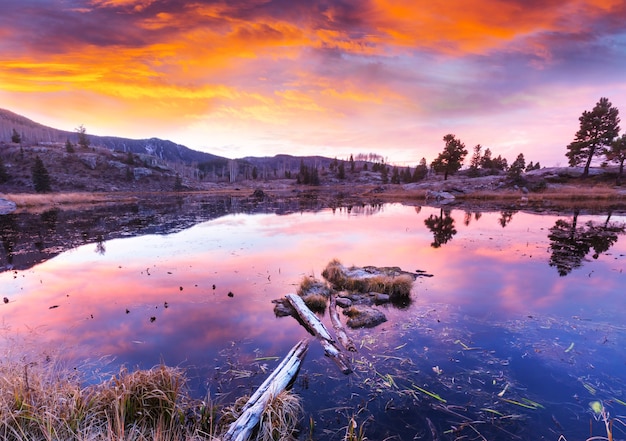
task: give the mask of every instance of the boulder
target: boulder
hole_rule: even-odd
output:
[[[350,328],[374,327],[388,320],[387,319],[383,312],[375,308],[365,305],[354,305],[343,311],[344,315],[348,316],[349,318],[346,323]]]
[[[433,199],[436,201],[443,202],[450,202],[455,200],[455,196],[451,193],[446,191],[442,191],[428,190],[426,193],[426,200]]]

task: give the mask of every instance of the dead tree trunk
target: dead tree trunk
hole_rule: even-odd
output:
[[[329,309],[329,313],[330,319],[336,334],[339,342],[345,349],[352,352],[356,352],[356,347],[352,341],[348,336],[340,320],[339,315],[336,308],[336,294],[332,293],[330,297]]]
[[[310,333],[316,336],[324,348],[326,355],[333,359],[343,374],[348,374],[352,372],[349,361],[343,352],[335,345],[335,340],[330,334],[324,325],[306,305],[300,296],[293,294],[287,294],[286,298],[291,305],[296,311],[299,317],[304,325]]]
[[[226,434],[222,437],[222,441],[244,441],[248,439],[259,422],[262,414],[274,397],[289,386],[295,378],[308,349],[308,340],[300,340],[291,350],[272,373],[262,384],[249,399],[242,409],[242,413],[238,419],[231,424]]]

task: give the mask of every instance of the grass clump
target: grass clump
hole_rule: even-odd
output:
[[[186,393],[186,378],[180,369],[163,366],[132,372],[122,369],[120,374],[101,384],[84,386],[77,371],[64,369],[50,361],[24,363],[23,359],[18,362],[3,360],[0,364],[0,439],[8,441],[89,440],[153,440],[172,441],[214,438],[215,414],[214,407],[198,400],[192,400]]]
[[[219,440],[248,399],[244,397],[236,402],[230,413],[214,404],[208,396],[204,401],[190,397],[185,373],[182,369],[160,365],[147,370],[131,371],[123,367],[117,374],[97,384],[86,384],[80,371],[62,366],[50,355],[27,352],[20,348],[19,354],[8,350],[0,357],[0,439],[4,441],[163,441]],[[302,408],[299,397],[286,391],[278,395],[264,412],[255,434],[257,440],[292,440]]]
[[[411,274],[403,271],[395,267],[385,267],[381,268],[371,267],[360,268],[356,267],[347,268],[340,263],[337,259],[333,259],[322,272],[323,277],[337,290],[345,290],[362,293],[376,292],[390,295],[391,300],[404,300],[409,299],[415,277]]]
[[[283,390],[272,399],[267,408],[263,413],[259,425],[250,438],[252,440],[259,441],[292,440],[296,440],[297,427],[302,410],[301,398],[289,391]],[[235,421],[241,416],[243,407],[248,402],[249,396],[242,396],[231,406],[225,408],[220,419],[220,431],[225,433],[231,423]]]
[[[179,369],[162,365],[148,370],[138,370],[130,373],[125,367],[121,370],[120,374],[97,388],[98,400],[96,410],[104,415],[108,421],[114,423],[115,428],[118,432],[133,426],[148,427],[155,427],[159,424],[169,426],[175,419],[184,420],[183,399],[183,388],[186,382],[183,372]]]
[[[323,282],[318,280],[313,277],[304,276],[296,293],[301,297],[310,310],[317,313],[322,313],[325,311],[331,292],[330,288]]]
[[[307,307],[312,311],[316,313],[322,313],[325,311],[327,304],[327,299],[324,295],[312,293],[302,297]]]
[[[345,268],[338,259],[333,259],[327,264],[326,268],[322,271],[322,275],[328,282],[332,284],[334,288],[340,290],[345,289],[344,286],[347,280],[345,272]]]

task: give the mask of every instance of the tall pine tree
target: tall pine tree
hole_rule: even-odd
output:
[[[591,111],[584,111],[582,115],[579,119],[580,123],[580,127],[573,142],[568,145],[566,156],[568,157],[570,166],[577,166],[584,163],[584,167],[583,176],[588,176],[590,164],[594,157],[605,154],[606,148],[611,145],[613,141],[619,134],[620,129],[618,125],[620,121],[618,108],[612,106],[608,98],[602,97]]]
[[[34,186],[36,192],[41,193],[49,192],[51,190],[49,173],[40,157],[38,155],[32,168],[32,179]]]

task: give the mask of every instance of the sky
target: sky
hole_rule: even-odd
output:
[[[452,133],[471,151],[477,143],[512,162],[519,153],[544,166],[567,166],[566,147],[574,138],[582,111],[591,110],[601,97],[606,97],[626,115],[626,1],[610,0],[230,0],[2,0],[0,7],[0,106],[51,127],[73,131],[82,124],[90,134],[142,138],[158,137],[221,156],[231,157],[316,154],[343,159],[361,153],[377,153],[394,164],[415,166],[423,156],[429,164],[444,147],[443,136]]]

